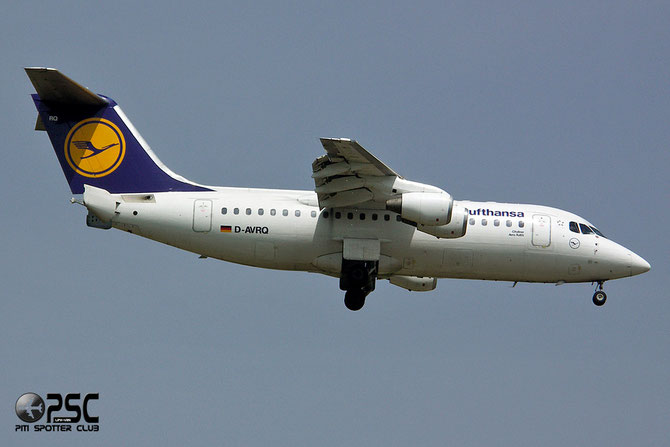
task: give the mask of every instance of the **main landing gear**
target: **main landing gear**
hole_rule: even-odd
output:
[[[352,311],[358,311],[364,306],[366,296],[375,289],[375,281],[377,274],[378,263],[375,261],[354,261],[344,259],[342,265],[342,272],[340,280],[340,289],[346,291],[344,299],[344,303],[347,308]]]
[[[344,299],[344,303],[347,308],[352,311],[358,311],[364,306],[367,293],[362,290],[347,290]]]
[[[594,304],[597,306],[601,306],[605,304],[607,297],[606,293],[603,290],[603,281],[598,281],[597,287],[592,299]]]

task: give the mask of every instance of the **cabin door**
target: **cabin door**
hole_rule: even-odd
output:
[[[212,214],[212,200],[194,200],[193,229],[196,232],[208,232],[211,230]]]
[[[551,220],[550,216],[537,214],[533,215],[532,230],[532,245],[540,247],[548,247],[551,242]]]

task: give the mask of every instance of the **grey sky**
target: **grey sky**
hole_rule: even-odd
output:
[[[11,2],[0,16],[0,96],[4,163],[0,163],[3,292],[0,304],[0,438],[2,445],[117,445],[122,444],[191,445],[667,445],[670,439],[670,304],[665,279],[668,275],[670,56],[670,6],[665,2],[466,2],[393,4],[386,2],[264,2],[241,6],[240,2],[138,4],[134,2],[62,2],[42,4]],[[69,204],[70,193],[45,132],[32,132],[36,115],[23,66],[55,66],[75,80],[117,100],[163,162],[180,175],[205,184],[311,189],[310,163],[323,152],[317,137],[353,137],[406,178],[440,186],[458,198],[546,204],[578,213],[652,264],[646,275],[606,283],[608,302],[602,309],[592,305],[590,284],[559,286],[440,280],[434,293],[409,293],[382,281],[360,313],[346,311],[336,279],[315,275],[254,269],[206,259],[124,233],[86,228],[84,208]],[[27,390],[39,393],[99,392],[100,434],[14,433],[14,401]]]

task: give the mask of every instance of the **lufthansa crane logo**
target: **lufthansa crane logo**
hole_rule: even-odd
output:
[[[66,138],[64,150],[66,159],[71,168],[80,175],[94,178],[103,177],[115,171],[124,159],[126,147],[122,131],[111,121],[101,118],[90,118],[79,122],[70,130]]]

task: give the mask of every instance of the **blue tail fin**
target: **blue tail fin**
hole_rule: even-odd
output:
[[[104,189],[111,193],[132,193],[178,191],[212,191],[207,187],[193,183],[171,171],[160,162],[117,104],[111,99],[98,95],[83,87],[54,69],[42,68],[25,68],[27,73],[37,92],[32,97],[39,114],[35,130],[46,130],[73,194],[83,194],[85,184]]]

